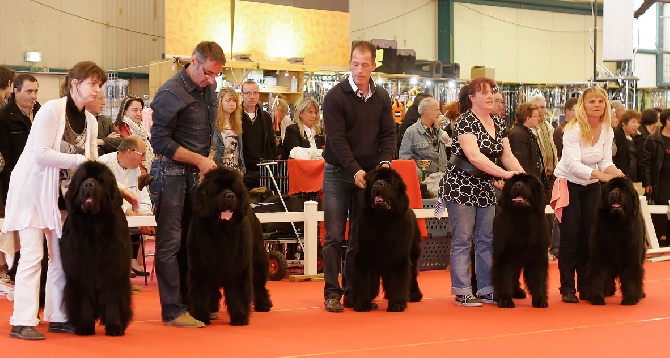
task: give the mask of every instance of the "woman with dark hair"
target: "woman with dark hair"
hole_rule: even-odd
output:
[[[67,317],[62,300],[65,279],[61,263],[58,241],[62,231],[61,213],[58,204],[59,192],[67,188],[72,171],[86,160],[95,160],[97,156],[97,125],[95,117],[84,109],[84,105],[95,100],[107,78],[104,70],[91,61],[79,62],[69,71],[61,88],[62,98],[46,102],[36,114],[26,145],[12,173],[7,197],[6,216],[2,230],[3,233],[14,231],[18,232],[21,254],[15,279],[14,309],[10,320],[11,328],[10,337],[31,340],[40,340],[46,337],[34,328],[39,324],[39,290],[44,241],[47,243],[49,260],[46,285],[44,319],[49,322],[48,332],[73,333],[73,328],[67,322]]]
[[[579,298],[575,295],[579,292],[582,299],[586,284],[585,273],[589,252],[588,241],[591,225],[596,218],[598,201],[601,191],[599,182],[606,182],[615,177],[625,176],[612,162],[612,145],[614,134],[610,122],[611,116],[607,93],[599,87],[592,87],[582,93],[576,106],[576,117],[566,125],[564,131],[562,156],[554,172],[556,177],[552,199],[556,215],[560,222],[560,240],[558,261],[560,276],[560,292],[564,303],[579,303]],[[566,206],[555,206],[556,202],[564,201],[568,198]],[[556,194],[567,192],[567,197],[556,198]]]
[[[123,102],[116,119],[115,126],[121,135],[125,137],[132,135],[140,137],[145,143],[147,150],[142,164],[140,167],[142,174],[145,174],[151,167],[154,157],[153,150],[150,141],[149,131],[145,127],[142,121],[142,110],[144,106],[144,102],[141,98],[129,96]]]
[[[482,306],[482,302],[487,303],[495,303],[490,271],[492,262],[493,220],[495,212],[495,197],[491,179],[495,177],[508,179],[524,170],[512,153],[507,137],[503,137],[504,123],[502,119],[491,114],[493,107],[495,82],[487,78],[476,78],[460,90],[459,97],[460,116],[454,125],[453,139],[451,159],[441,183],[437,206],[439,217],[442,204],[446,205],[452,229],[451,265],[452,294],[456,295],[455,304],[466,306]],[[469,271],[471,262],[470,251],[474,242],[475,266],[478,287],[475,298],[473,295]],[[507,170],[500,167],[495,162],[499,158]]]
[[[668,205],[670,198],[670,110],[663,110],[660,115],[660,122],[661,126],[648,137],[644,144],[644,154],[642,158],[643,176],[643,185],[645,188],[645,193],[650,196],[654,203],[658,205]],[[657,236],[667,243],[668,225],[667,215],[663,214],[652,215],[652,219]]]

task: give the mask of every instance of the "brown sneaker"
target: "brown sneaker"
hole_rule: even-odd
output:
[[[325,309],[329,312],[341,312],[345,311],[339,299],[333,298],[327,298],[324,303]]]
[[[188,312],[185,312],[179,316],[171,321],[163,322],[167,326],[172,326],[184,328],[201,328],[205,326],[204,323],[192,317]]]
[[[45,335],[36,330],[34,326],[12,326],[10,333],[10,338],[17,338],[27,340],[45,340]]]

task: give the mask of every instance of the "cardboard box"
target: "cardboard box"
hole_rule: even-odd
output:
[[[495,67],[493,66],[473,66],[471,69],[471,74],[470,78],[473,79],[480,77],[485,77],[490,79],[495,80]]]

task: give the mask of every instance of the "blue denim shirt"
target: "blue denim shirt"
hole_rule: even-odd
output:
[[[208,157],[212,134],[214,130],[218,104],[216,100],[215,85],[210,85],[202,90],[195,85],[186,72],[187,65],[160,87],[151,103],[153,123],[151,130],[151,143],[157,158],[161,154],[171,159],[173,158],[177,148],[181,147]]]
[[[428,174],[439,172],[445,172],[448,161],[446,151],[446,147],[443,141],[441,140],[443,131],[436,125],[433,127],[436,131],[437,144],[437,152],[433,144],[433,139],[419,119],[417,122],[410,126],[404,133],[399,151],[399,159],[414,159],[416,164],[419,160],[431,160],[431,164],[427,170]],[[420,169],[417,163],[417,173],[420,173]]]

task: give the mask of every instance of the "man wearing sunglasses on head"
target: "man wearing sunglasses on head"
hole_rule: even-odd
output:
[[[201,176],[217,166],[208,156],[217,114],[216,82],[215,78],[221,71],[226,61],[223,51],[216,42],[204,41],[197,45],[188,64],[159,88],[151,104],[153,112],[153,124],[151,128],[151,144],[154,150],[155,158],[150,171],[155,178],[150,185],[150,195],[155,206],[156,228],[156,242],[155,263],[164,325],[193,328],[204,327],[204,323],[193,318],[188,312],[184,300],[187,268],[185,248],[180,245],[185,241],[196,191]]]

